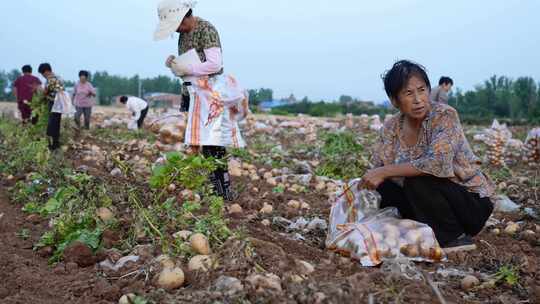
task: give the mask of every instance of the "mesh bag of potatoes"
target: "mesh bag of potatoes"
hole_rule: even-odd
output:
[[[431,228],[427,225],[417,222],[400,218],[396,208],[379,209],[381,197],[376,191],[358,190],[359,178],[350,182],[336,197],[331,212],[329,229],[326,241],[327,248],[359,262],[364,266],[377,266],[386,260],[399,259],[407,259],[420,262],[438,262],[444,260],[445,256]]]
[[[525,147],[526,159],[527,163],[531,166],[536,166],[540,165],[540,128],[535,128],[530,131],[526,139],[524,147]]]

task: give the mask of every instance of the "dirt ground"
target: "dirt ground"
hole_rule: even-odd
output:
[[[327,194],[312,189],[305,193],[276,193],[264,180],[254,181],[246,177],[234,177],[233,182],[240,195],[236,202],[242,206],[243,212],[238,215],[227,215],[230,228],[241,231],[245,238],[229,240],[213,254],[220,264],[208,273],[186,271],[187,285],[171,293],[156,289],[151,279],[140,276],[123,276],[143,265],[136,265],[119,275],[107,276],[96,266],[80,267],[74,262],[62,262],[53,266],[46,263],[50,252],[33,250],[33,246],[47,229],[48,221],[21,212],[21,206],[10,202],[7,191],[13,182],[0,181],[0,303],[116,303],[123,294],[133,292],[156,303],[441,303],[440,297],[447,303],[540,303],[540,246],[538,239],[528,240],[519,235],[493,234],[493,227],[503,231],[508,221],[521,222],[522,230],[529,229],[539,234],[538,221],[522,213],[510,214],[497,213],[493,217],[499,221],[474,238],[478,249],[472,252],[451,254],[446,261],[438,264],[416,263],[405,265],[386,263],[379,267],[368,268],[325,249],[325,231],[312,231],[303,235],[304,240],[298,240],[280,224],[274,221],[277,216],[292,219],[302,216],[311,219],[317,217],[328,220],[330,209]],[[109,170],[103,163],[83,162],[80,155],[71,148],[64,155],[74,168],[84,165],[91,174],[114,182],[109,175]],[[511,180],[509,194],[516,202],[538,209],[538,203],[530,185]],[[280,290],[258,290],[248,284],[247,277],[257,273],[272,273],[280,278]],[[216,290],[215,283],[222,275],[238,278],[244,286],[241,291],[233,295]],[[89,133],[77,139],[87,145],[96,145],[108,153],[119,147],[117,142],[95,138]],[[509,284],[494,278],[504,264],[516,267],[519,278],[517,284]],[[480,279],[482,285],[467,292],[460,287],[463,275],[473,275]],[[311,208],[305,211],[293,210],[286,206],[290,199],[308,201]],[[298,259],[307,262],[314,267],[314,273],[299,276]],[[265,201],[274,206],[274,213],[267,215],[258,213]],[[533,172],[518,168],[521,176],[532,176]],[[279,137],[284,148],[290,143],[288,137]],[[120,230],[129,228],[130,223],[126,222]],[[270,221],[270,225],[261,224],[265,219]],[[160,252],[154,249],[153,256]]]

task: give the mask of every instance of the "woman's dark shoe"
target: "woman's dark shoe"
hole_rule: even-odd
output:
[[[461,235],[461,236],[443,246],[443,249],[447,254],[452,252],[477,250],[477,248],[473,241],[471,237],[467,235]]]

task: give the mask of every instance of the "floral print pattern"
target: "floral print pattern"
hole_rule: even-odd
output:
[[[454,182],[467,188],[470,192],[477,193],[482,197],[491,197],[494,193],[494,187],[489,178],[480,171],[479,165],[480,161],[474,154],[465,136],[456,110],[448,105],[437,103],[432,103],[430,112],[422,123],[421,130],[417,144],[413,146],[406,145],[402,134],[404,115],[400,113],[396,115],[385,124],[381,131],[378,141],[374,147],[372,161],[375,168],[393,164],[411,163],[418,171],[440,178],[447,178]]]

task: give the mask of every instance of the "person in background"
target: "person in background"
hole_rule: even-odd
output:
[[[53,73],[51,65],[48,63],[41,63],[37,71],[47,80],[46,83],[44,93],[45,102],[49,103],[48,104],[49,118],[48,120],[47,131],[46,135],[50,137],[49,142],[49,146],[50,150],[57,150],[60,146],[60,137],[61,121],[62,113],[53,112],[53,108],[55,101],[57,93],[64,90],[64,85],[62,80]]]
[[[182,110],[188,113],[188,123],[185,136],[185,143],[194,152],[202,152],[203,156],[221,160],[224,164],[211,174],[209,178],[214,188],[214,193],[229,201],[235,200],[235,195],[232,189],[230,175],[224,159],[227,153],[226,147],[233,147],[237,148],[245,146],[237,122],[245,117],[240,114],[247,112],[248,99],[244,91],[239,86],[235,78],[229,75],[223,75],[223,67],[222,48],[219,34],[216,28],[209,22],[199,17],[193,15],[194,1],[174,0],[160,1],[158,8],[158,16],[160,21],[154,36],[154,40],[161,40],[179,32],[178,55],[180,56],[194,50],[200,59],[200,63],[195,63],[182,66],[174,64],[176,57],[172,55],[167,58],[166,65],[177,76],[183,79],[182,96]],[[228,104],[226,97],[233,101]]]
[[[79,71],[79,82],[75,85],[73,95],[74,104],[76,108],[75,118],[75,122],[78,127],[80,127],[80,121],[81,115],[84,115],[84,128],[88,130],[90,126],[92,108],[95,104],[96,90],[89,81],[89,72],[85,71]]]
[[[28,123],[32,116],[32,110],[29,104],[30,104],[34,94],[42,84],[40,80],[36,77],[32,75],[32,68],[29,64],[22,67],[22,75],[16,79],[13,85],[13,93],[16,98],[19,110],[21,114],[23,124]],[[32,124],[37,124],[37,117],[32,118]]]
[[[372,158],[373,168],[362,177],[361,188],[378,191],[382,198],[381,208],[397,207],[402,217],[427,224],[432,228],[440,244],[446,252],[472,250],[476,248],[471,237],[476,235],[481,231],[494,208],[490,197],[494,195],[494,185],[481,170],[478,159],[474,154],[464,134],[457,111],[453,108],[445,104],[429,100],[430,83],[424,67],[412,62],[403,60],[396,63],[384,76],[384,87],[389,98],[399,112],[384,124],[378,140],[374,145]]]
[[[447,104],[448,104],[449,94],[453,86],[453,80],[449,77],[444,76],[440,78],[438,87],[432,89],[431,92],[430,97],[431,101]]]
[[[131,96],[130,97],[126,96],[121,96],[119,100],[122,104],[126,105],[127,109],[132,113],[132,123],[131,121],[130,126],[136,125],[138,129],[141,129],[149,109],[148,103],[144,100],[140,98]]]

